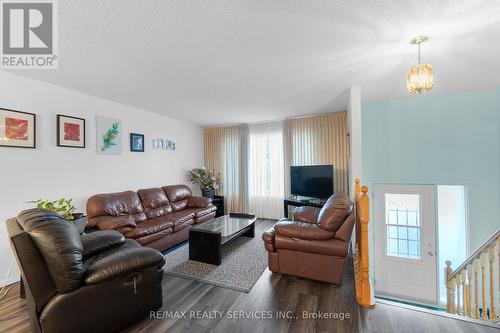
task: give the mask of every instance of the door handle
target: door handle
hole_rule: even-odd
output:
[[[430,256],[434,256],[433,252],[431,251],[429,251],[428,254]]]

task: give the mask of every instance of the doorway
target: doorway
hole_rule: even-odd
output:
[[[435,185],[416,185],[374,184],[374,194],[375,282],[375,290],[377,294],[412,300],[429,304],[437,304],[436,237]]]

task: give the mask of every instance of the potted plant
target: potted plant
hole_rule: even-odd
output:
[[[187,177],[190,182],[194,184],[199,184],[203,196],[209,198],[214,198],[215,190],[219,189],[220,181],[220,176],[215,174],[213,170],[206,169],[205,166],[201,168],[195,168],[187,172]]]
[[[74,212],[76,209],[73,204],[73,199],[60,198],[60,199],[52,201],[40,199],[27,202],[30,203],[34,203],[38,209],[39,208],[44,209],[55,212],[62,216],[65,219],[73,223],[77,228],[81,235],[84,231],[87,220],[83,218],[83,213],[76,213]]]

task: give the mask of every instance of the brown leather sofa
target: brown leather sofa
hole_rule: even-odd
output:
[[[355,219],[352,203],[346,194],[338,193],[330,197],[322,209],[311,207],[297,207],[294,212],[294,221],[283,218],[262,235],[268,255],[268,265],[271,272],[282,273],[340,285],[342,281],[342,277],[347,256],[349,251],[350,241]]]
[[[162,251],[178,244],[188,239],[189,231],[191,225],[214,219],[216,208],[209,199],[202,197],[194,197],[189,187],[184,185],[173,185],[159,188],[142,189],[136,192],[130,191],[94,195],[88,199],[87,204],[88,226],[103,230],[116,230],[120,232],[127,238],[135,239],[141,245],[154,248]]]
[[[162,307],[162,285],[164,258],[160,252],[150,248],[141,247],[137,242],[127,239],[120,233],[112,230],[89,233],[80,236],[76,227],[56,213],[36,208],[21,212],[17,217],[7,220],[7,226],[10,242],[20,269],[32,332],[116,332],[145,317],[152,311]]]

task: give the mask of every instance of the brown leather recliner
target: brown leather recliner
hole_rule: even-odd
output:
[[[185,185],[173,185],[160,188],[141,189],[137,192],[129,191],[105,194],[98,194],[89,198],[87,202],[88,226],[103,230],[116,230],[120,232],[127,238],[135,239],[141,245],[154,248],[162,251],[178,244],[188,239],[190,226],[194,224],[203,222],[214,218],[216,210],[210,199],[202,197],[194,197],[189,187]]]
[[[346,260],[349,250],[351,235],[355,220],[352,203],[347,195],[342,193],[337,193],[330,197],[322,209],[311,207],[297,207],[294,212],[294,222],[284,218],[279,221],[271,228],[264,233],[262,237],[268,254],[268,265],[271,272],[282,273],[340,285],[342,281],[342,277]]]
[[[162,285],[164,258],[161,253],[153,249],[142,247],[133,240],[126,240],[122,234],[112,230],[89,233],[80,236],[76,227],[56,213],[37,208],[21,212],[18,216],[7,221],[8,232],[11,244],[19,266],[24,287],[32,332],[116,332],[145,317],[152,311],[162,307]]]

